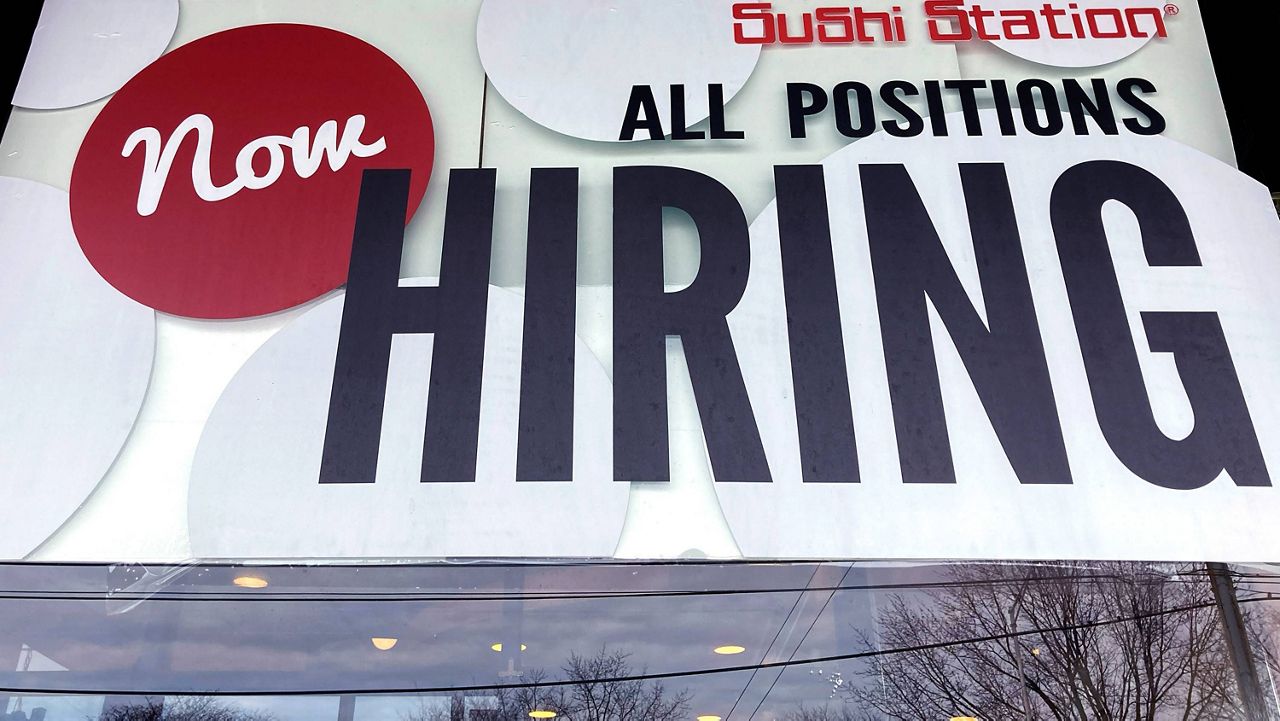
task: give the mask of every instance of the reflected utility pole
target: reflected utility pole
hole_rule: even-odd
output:
[[[1235,673],[1237,685],[1247,721],[1267,721],[1266,707],[1251,646],[1241,612],[1230,570],[1225,563],[1205,563],[1211,585],[1223,625],[1224,637]]]
[[[1023,650],[1018,635],[1018,620],[1026,593],[1030,582],[1029,578],[1023,581],[1015,598],[1010,614],[1011,631],[1014,635],[1011,640],[1016,670],[1019,678],[1019,687],[1022,709],[1022,718],[1027,721],[1031,720],[1030,711],[1031,705],[1022,655]]]
[[[352,695],[344,695],[339,697],[338,717],[338,721],[353,721],[354,718],[356,697]]]

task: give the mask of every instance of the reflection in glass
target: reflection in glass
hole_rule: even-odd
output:
[[[100,721],[277,721],[274,716],[265,712],[241,707],[232,702],[205,696],[167,698],[149,697],[108,707],[97,717]],[[95,716],[89,716],[86,721],[91,721]]]
[[[1177,575],[1174,570],[1119,563],[1071,563],[1047,565],[958,565],[950,567],[947,583],[923,592],[891,594],[879,610],[875,635],[863,634],[863,648],[878,651],[860,673],[860,681],[840,694],[847,703],[895,719],[974,717],[981,719],[1239,719],[1243,712],[1236,706],[1233,674],[1211,590],[1201,574]]]
[[[1203,720],[1243,718],[1222,620],[1202,564],[1065,563],[764,563],[328,566],[247,567],[215,564],[157,568],[19,565],[0,567],[0,653],[9,655],[0,671],[0,719],[7,721],[511,721],[542,717],[578,721],[675,721],[682,719],[781,721],[867,721],[871,719]],[[1274,711],[1277,623],[1274,568],[1242,575],[1239,596],[1262,682]],[[234,579],[270,570],[269,586],[246,589]]]

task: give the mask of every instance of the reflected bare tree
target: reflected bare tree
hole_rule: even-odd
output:
[[[908,651],[873,656],[858,672],[862,682],[842,692],[855,709],[873,709],[884,717],[899,719],[974,717],[981,719],[1050,719],[1080,721],[1127,719],[1139,721],[1239,719],[1242,711],[1235,705],[1234,681],[1210,587],[1201,576],[1177,578],[1170,570],[1120,563],[1025,566],[959,565],[951,569],[952,585],[925,593],[892,595],[879,611],[878,639],[863,638],[868,650],[913,649]],[[990,639],[957,644],[965,639]]]
[[[88,717],[86,721],[275,721],[271,714],[240,708],[231,703],[207,696],[185,697],[147,697],[137,702],[110,706],[101,715]]]
[[[660,682],[630,681],[601,681],[597,679],[619,678],[635,675],[627,653],[603,649],[592,657],[572,655],[562,668],[564,680],[574,683],[552,686],[544,684],[551,678],[541,670],[526,671],[521,687],[498,690],[478,701],[468,714],[466,700],[461,694],[453,696],[448,710],[424,701],[417,710],[402,717],[406,721],[528,721],[531,711],[553,711],[558,721],[676,721],[687,718],[690,696],[686,689],[672,693]]]
[[[880,717],[855,710],[851,705],[837,705],[807,706],[803,705],[787,713],[782,717],[783,721],[869,721]]]

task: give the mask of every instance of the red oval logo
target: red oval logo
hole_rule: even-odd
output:
[[[73,227],[86,257],[108,282],[130,297],[160,311],[196,318],[242,318],[283,310],[317,297],[345,283],[362,170],[369,168],[408,168],[412,170],[409,216],[417,209],[428,183],[435,151],[430,112],[416,84],[396,62],[368,43],[334,30],[304,25],[274,24],[234,28],[191,42],[156,60],[117,92],[99,114],[82,143],[73,170],[70,192]]]

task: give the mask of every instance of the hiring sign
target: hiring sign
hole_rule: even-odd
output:
[[[668,546],[645,537],[664,522],[640,499],[697,481],[710,487],[736,552],[750,557],[1253,558],[1270,547],[1261,520],[1280,507],[1272,476],[1280,449],[1275,362],[1280,226],[1265,190],[1226,163],[1171,137],[1212,123],[1183,121],[1186,94],[1218,103],[1214,87],[1188,88],[1134,60],[1065,75],[1010,55],[962,62],[958,72],[891,77],[858,52],[1004,53],[1001,43],[1126,43],[1127,53],[1189,52],[1196,27],[1170,7],[1133,4],[1036,9],[931,1],[916,7],[790,8],[791,3],[658,3],[622,9],[626,23],[585,8],[584,34],[548,59],[526,32],[550,22],[531,6],[487,0],[473,18],[485,78],[477,143],[427,82],[371,40],[309,23],[250,24],[202,36],[161,55],[111,95],[82,138],[70,177],[69,216],[82,256],[118,294],[210,335],[272,319],[278,325],[220,386],[187,464],[187,530],[192,555],[208,557],[663,556]],[[594,67],[589,58],[625,30],[650,43],[634,66]],[[486,139],[489,104],[526,124],[527,144]],[[839,75],[806,73],[792,51],[851,59]],[[470,162],[441,161],[451,148],[478,143]],[[547,72],[570,59],[581,86]]]

